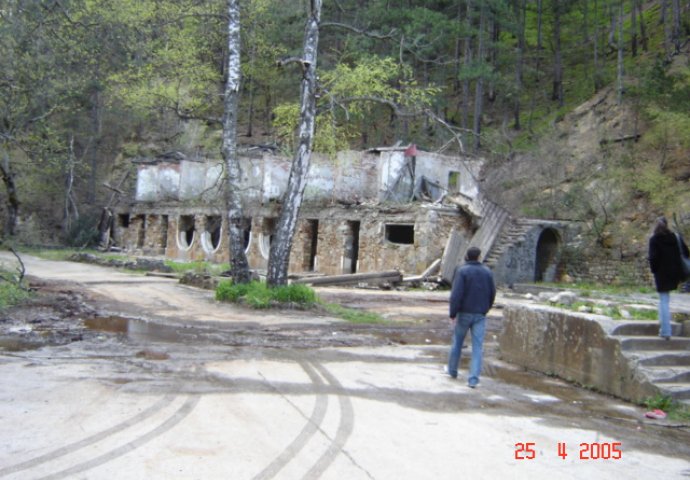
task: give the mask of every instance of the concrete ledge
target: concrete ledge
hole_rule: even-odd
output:
[[[639,404],[659,391],[646,377],[636,371],[634,362],[624,356],[619,341],[611,336],[618,323],[608,317],[567,311],[554,308],[538,306],[507,306],[504,311],[503,327],[499,337],[500,356],[504,360],[530,369],[559,377]]]

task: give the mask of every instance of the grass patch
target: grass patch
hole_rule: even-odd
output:
[[[206,273],[213,275],[218,275],[229,270],[231,266],[227,263],[223,264],[216,264],[203,261],[185,262],[179,262],[165,259],[164,264],[172,269],[173,272],[182,274],[187,272]]]
[[[316,304],[317,300],[316,294],[313,289],[305,285],[297,284],[269,288],[265,283],[255,281],[244,284],[236,284],[229,280],[225,280],[220,282],[216,289],[215,298],[219,301],[244,304],[256,309],[262,309],[274,307],[308,308]]]
[[[243,304],[255,309],[278,308],[282,307],[308,309],[319,306],[329,314],[352,323],[365,324],[386,323],[385,319],[378,314],[344,307],[336,304],[329,304],[320,302],[315,292],[311,287],[301,284],[294,284],[270,288],[265,283],[256,281],[244,284],[236,284],[229,280],[222,280],[216,289],[215,297],[218,301]]]
[[[599,284],[583,282],[578,282],[574,283],[543,283],[544,286],[567,290],[575,290],[579,291],[581,295],[589,297],[595,292],[598,294],[625,295],[626,294],[639,293],[646,294],[655,293],[655,291],[652,287],[643,285],[631,285],[619,284],[615,285],[607,284]]]
[[[46,249],[26,247],[22,247],[19,251],[22,253],[26,253],[46,260],[59,261],[67,261],[74,253],[87,253],[95,255],[101,255],[95,250],[82,250],[75,248],[66,248]]]
[[[339,318],[341,318],[352,323],[361,324],[367,324],[386,323],[387,321],[383,317],[378,314],[370,312],[348,308],[342,306],[337,304],[322,304],[323,308],[330,314]]]

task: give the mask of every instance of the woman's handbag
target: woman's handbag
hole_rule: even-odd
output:
[[[690,259],[684,254],[683,250],[682,241],[680,235],[676,233],[676,236],[680,253],[681,267],[683,277],[682,280],[685,281],[690,280]]]

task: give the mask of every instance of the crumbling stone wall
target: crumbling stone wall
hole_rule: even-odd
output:
[[[292,246],[289,269],[293,273],[313,270],[325,275],[398,269],[409,275],[420,273],[442,255],[451,228],[470,233],[468,218],[460,209],[426,201],[413,201],[408,195],[402,204],[381,201],[388,186],[397,185],[402,171],[410,173],[412,183],[423,177],[434,184],[435,194],[444,191],[453,178],[453,193],[463,193],[471,203],[470,196],[478,192],[476,174],[483,161],[419,152],[413,157],[405,155],[403,147],[363,152],[339,152],[335,158],[324,155],[313,155],[303,206]],[[186,158],[181,154],[139,161],[136,193],[132,205],[121,207],[119,213],[129,213],[129,225],[118,228],[114,235],[127,251],[164,255],[179,260],[228,261],[229,251],[225,214],[216,212],[223,203],[218,180],[221,172],[219,162],[200,158]],[[251,268],[261,270],[267,267],[270,239],[280,208],[279,203],[289,175],[290,159],[265,152],[257,154],[245,153],[240,158],[243,168],[243,205],[247,218],[251,220],[251,236],[246,252]],[[215,226],[208,228],[211,215],[222,215],[221,240]]]
[[[560,377],[634,402],[640,402],[657,393],[657,389],[645,379],[638,378],[633,367],[621,352],[619,343],[609,336],[616,326],[615,321],[607,317],[578,313],[542,306],[508,306],[504,309],[502,328],[499,337],[500,354],[502,359],[529,369]]]

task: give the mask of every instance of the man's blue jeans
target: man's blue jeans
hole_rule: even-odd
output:
[[[670,292],[659,292],[659,302],[658,311],[660,323],[660,331],[659,335],[663,337],[671,337],[671,324],[670,301]]]
[[[486,322],[486,317],[482,314],[459,313],[456,318],[456,322],[453,336],[453,340],[448,363],[448,372],[453,378],[457,377],[461,353],[462,346],[468,330],[471,332],[472,346],[472,354],[469,371],[468,384],[471,386],[478,384],[482,366],[483,344]]]

